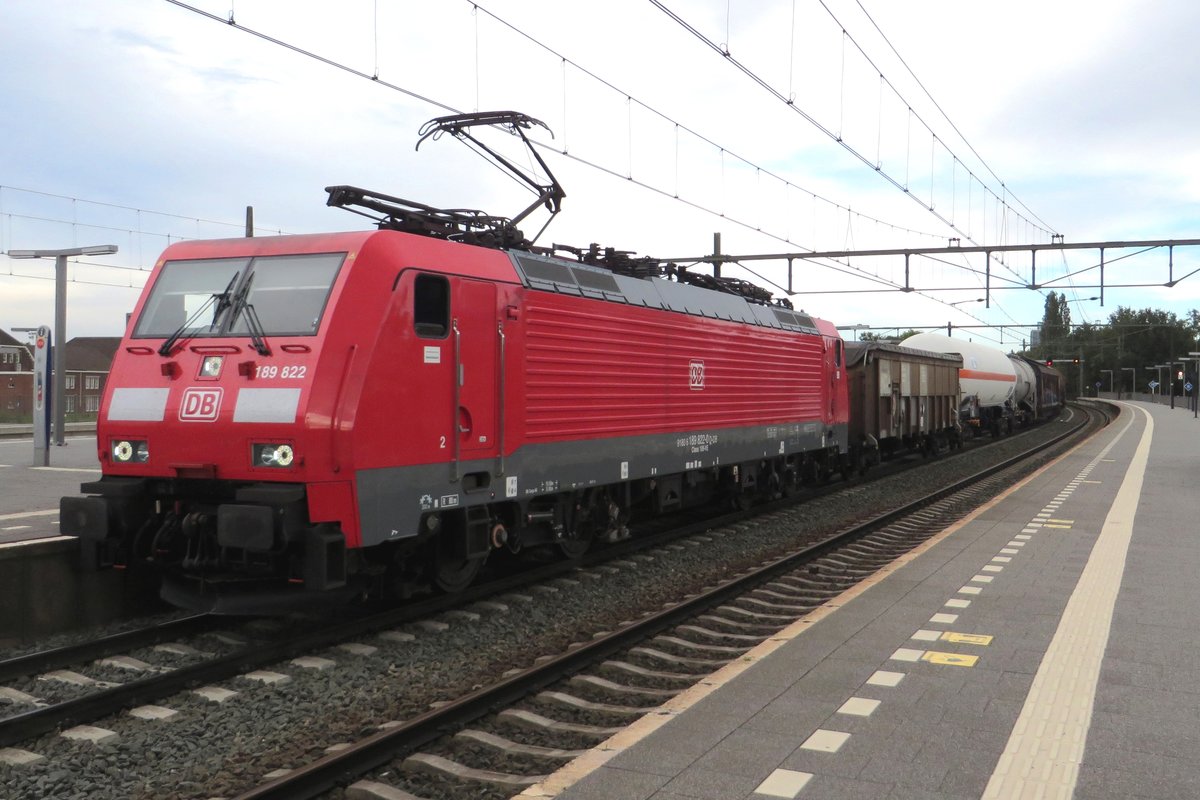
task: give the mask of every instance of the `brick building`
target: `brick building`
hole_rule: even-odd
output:
[[[33,359],[29,346],[0,328],[0,422],[20,422],[27,421],[31,418]]]
[[[101,396],[120,337],[78,337],[68,341],[66,347],[66,414],[72,419],[95,419],[99,411]],[[33,381],[33,358],[30,346],[21,342],[0,329],[0,422],[30,422],[31,416]]]

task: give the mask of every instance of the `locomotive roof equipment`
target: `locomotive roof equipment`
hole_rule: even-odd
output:
[[[522,113],[511,111],[494,111],[443,116],[431,120],[421,127],[416,148],[427,139],[436,139],[447,133],[463,141],[482,155],[490,157],[535,191],[537,199],[513,218],[493,216],[471,209],[439,209],[420,203],[352,186],[333,186],[325,188],[329,195],[327,205],[344,208],[374,220],[380,229],[388,229],[496,248],[529,249],[559,211],[565,192],[524,131],[536,126],[551,130],[543,122]],[[481,125],[502,127],[520,138],[549,179],[546,183],[540,183],[511,161],[473,135],[470,128]],[[516,226],[539,206],[544,206],[551,215],[532,240],[528,240]],[[383,215],[378,217],[356,210],[355,205]]]

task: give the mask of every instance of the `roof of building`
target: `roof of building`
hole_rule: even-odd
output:
[[[66,367],[68,371],[106,372],[110,370],[112,361],[116,351],[121,341],[121,337],[77,337],[67,342],[66,355]]]
[[[20,348],[20,364],[19,368],[15,365],[9,365],[10,369],[6,371],[31,371],[33,368],[33,359],[27,344],[21,341],[2,329],[0,329],[0,344],[6,348],[11,347],[16,347]],[[4,369],[4,365],[0,364],[0,369]]]

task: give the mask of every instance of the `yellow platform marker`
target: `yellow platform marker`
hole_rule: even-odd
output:
[[[933,664],[972,667],[978,662],[980,656],[958,654],[933,651],[926,651],[922,657],[922,660]]]
[[[960,643],[971,644],[981,646],[989,646],[995,637],[991,635],[972,634],[951,632],[944,632],[940,638],[945,641],[956,643]]]

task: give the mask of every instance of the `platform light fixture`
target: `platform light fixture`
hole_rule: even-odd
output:
[[[65,353],[66,335],[66,277],[67,259],[71,257],[115,254],[118,250],[117,245],[108,244],[52,250],[8,250],[7,255],[14,259],[55,258],[55,284],[54,369],[52,404],[54,415],[55,444],[61,446],[65,444],[65,387],[66,365]]]
[[[1132,397],[1136,392],[1136,368],[1130,367],[1120,368],[1122,372],[1123,371],[1129,371],[1132,373],[1131,376],[1130,393]]]
[[[1189,351],[1187,360],[1194,360],[1196,367],[1194,372],[1196,384],[1190,394],[1194,413],[1194,418],[1200,418],[1200,352],[1194,351]]]

